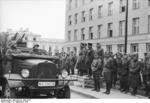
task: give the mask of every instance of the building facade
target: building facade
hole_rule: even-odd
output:
[[[89,43],[87,42],[93,43],[93,47],[95,50],[95,46],[97,42],[101,43],[102,47],[105,51],[110,51],[114,53],[119,52],[117,51],[122,52],[124,51],[125,31],[125,27],[126,19],[125,21],[126,13],[126,2],[127,0],[66,0],[66,19],[65,40],[65,50],[67,51],[76,50],[78,53],[80,44],[82,42]],[[128,0],[129,4],[128,7],[128,36],[127,53],[129,53],[138,52],[140,57],[142,58],[144,56],[143,53],[148,52],[150,52],[150,0]]]

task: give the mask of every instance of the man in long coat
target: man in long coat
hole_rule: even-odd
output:
[[[129,62],[128,58],[126,54],[124,54],[122,58],[122,66],[120,72],[120,84],[122,87],[121,92],[123,92],[127,93],[129,90],[129,80],[128,82],[129,78]]]
[[[150,53],[148,53],[145,58],[146,58],[145,62],[145,66],[146,76],[146,93],[149,98],[150,98]]]
[[[75,67],[76,68],[78,69],[78,74],[81,76],[83,76],[86,69],[85,66],[85,57],[86,53],[84,47],[84,43],[81,43],[80,46],[79,57],[78,55],[77,61]]]
[[[88,50],[86,54],[86,58],[85,63],[88,73],[88,74],[91,78],[92,74],[91,65],[93,61],[94,57],[94,51],[92,47],[92,43],[88,43]]]
[[[111,77],[112,73],[112,70],[113,62],[112,58],[109,53],[106,52],[105,54],[104,63],[103,72],[102,73],[104,77],[106,84],[106,91],[103,93],[108,94],[110,94],[110,92],[112,84],[111,85],[112,80],[111,82],[112,78],[111,79],[112,75]]]
[[[140,64],[138,60],[138,54],[132,54],[132,55],[129,65],[129,77],[130,81],[129,79],[130,82],[129,82],[132,89],[132,90],[131,94],[134,95],[138,94],[137,93],[138,86],[140,85]]]

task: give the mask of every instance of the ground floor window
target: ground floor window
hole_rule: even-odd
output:
[[[106,45],[106,48],[107,52],[112,52],[112,45]]]
[[[150,52],[150,43],[147,43],[146,46],[146,52]]]
[[[118,47],[118,52],[123,53],[124,51],[124,44],[119,44]]]
[[[131,53],[136,53],[140,50],[137,49],[139,49],[138,44],[131,44]]]

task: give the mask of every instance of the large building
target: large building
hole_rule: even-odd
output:
[[[125,28],[126,6],[126,2],[127,0],[66,0],[66,20],[65,41],[65,45],[66,51],[76,50],[78,53],[79,49],[80,42],[84,42],[86,43],[90,42],[93,43],[93,46],[95,50],[95,43],[100,42],[105,51],[111,51],[114,53],[118,52],[123,52],[124,50],[125,32]],[[129,53],[138,52],[141,58],[144,56],[143,53],[148,52],[150,52],[150,0],[128,0],[128,36],[127,52]]]

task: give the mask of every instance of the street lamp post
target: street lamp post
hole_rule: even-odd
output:
[[[126,0],[126,11],[125,24],[125,48],[124,51],[126,55],[127,52],[127,48],[128,36],[128,0]]]

